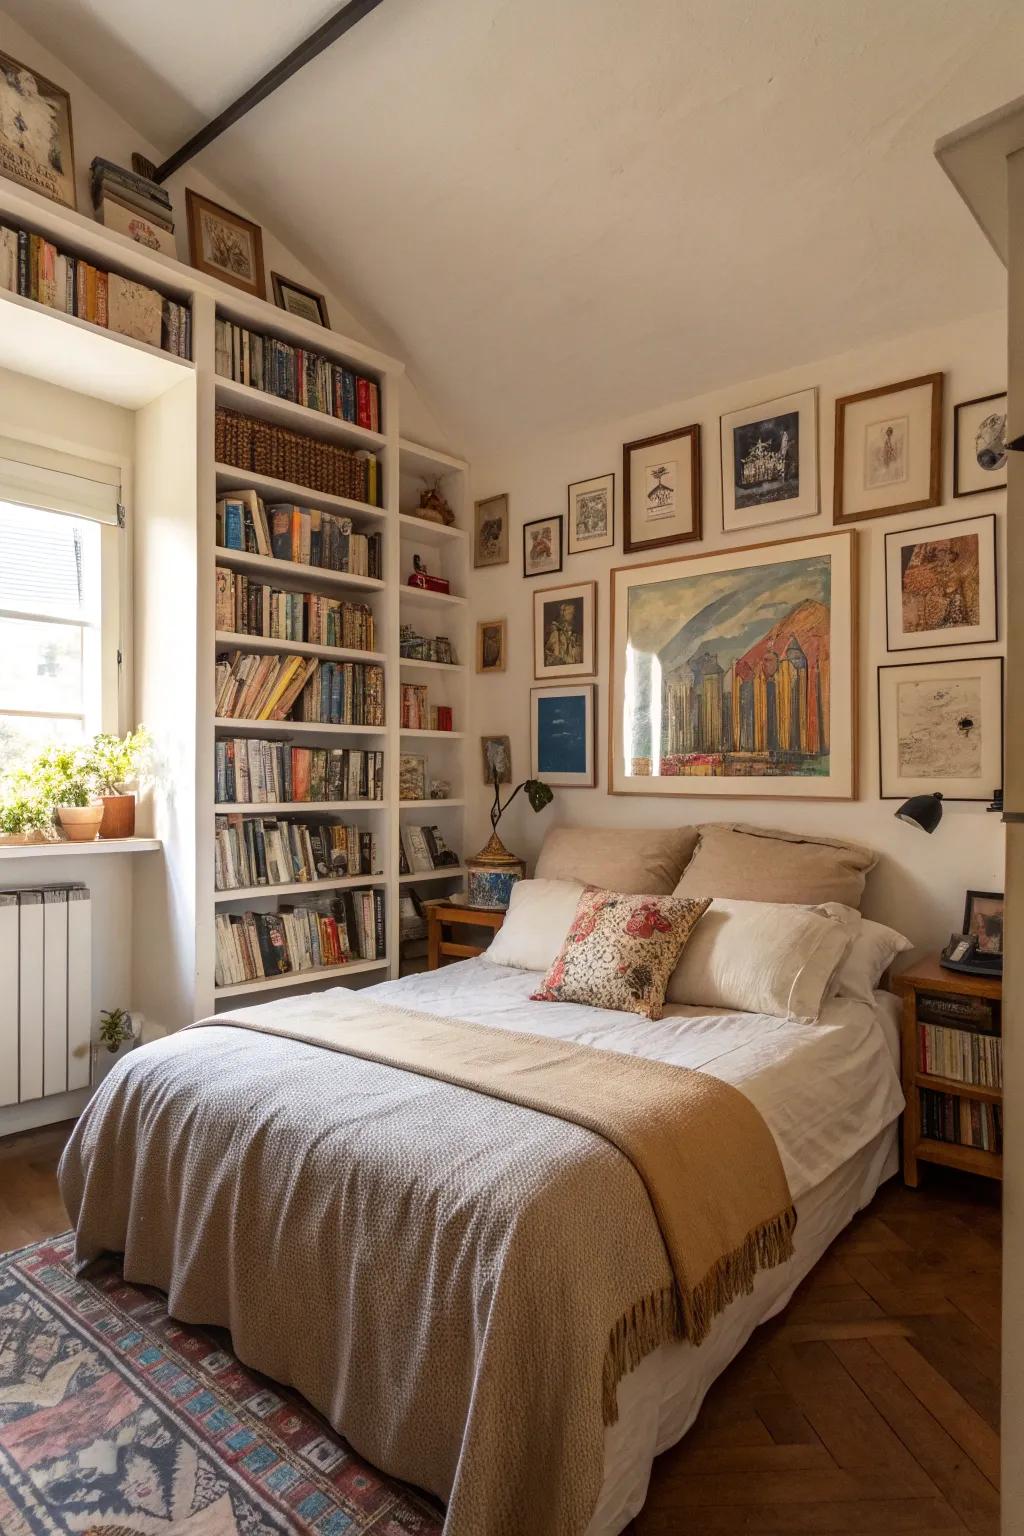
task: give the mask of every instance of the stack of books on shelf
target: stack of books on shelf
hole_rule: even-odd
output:
[[[379,727],[384,726],[384,675],[382,666],[350,662],[341,663],[300,657],[232,651],[218,654],[216,661],[216,716],[224,718],[283,721],[290,718],[297,721]]]
[[[376,889],[365,891],[344,891],[328,902],[281,906],[277,912],[218,913],[215,920],[216,942],[215,983],[218,987],[292,974],[299,975],[357,960],[383,959],[385,955],[384,892]]]
[[[401,718],[400,722],[403,729],[418,730],[453,731],[453,710],[448,706],[433,706],[429,704],[427,686],[419,684],[402,684],[400,696]]]
[[[426,873],[445,868],[458,867],[458,856],[446,843],[437,826],[423,826],[411,824],[403,824],[400,831],[399,864],[399,874]]]
[[[218,406],[215,415],[215,452],[218,462],[306,487],[328,494],[344,497],[375,507],[382,505],[382,485],[378,456],[367,450],[349,450],[338,444]]]
[[[218,631],[262,636],[267,638],[370,651],[374,649],[374,622],[372,610],[364,604],[346,602],[313,594],[279,590],[268,584],[220,566],[216,569],[216,627]]]
[[[932,1140],[980,1149],[998,1154],[1002,1153],[1002,1106],[997,1103],[988,1103],[922,1088],[919,1089],[921,1129],[922,1135]]]
[[[97,219],[107,227],[128,236],[136,242],[174,257],[176,253],[172,204],[169,195],[163,186],[149,178],[97,156],[91,163],[91,191]]]
[[[1003,1070],[998,1003],[977,997],[921,993],[917,997],[918,1065],[923,1073],[968,1085],[997,1091],[1002,1089]],[[1002,1151],[1002,1106],[949,1092],[920,1088],[921,1132],[927,1138],[995,1152]]]
[[[357,826],[240,815],[215,817],[215,884],[218,891],[380,874],[376,835]]]
[[[380,431],[380,391],[377,383],[314,351],[304,349],[248,329],[223,318],[217,318],[215,333],[215,366],[217,375],[374,431]]]
[[[216,541],[221,548],[243,551],[294,563],[380,579],[382,575],[382,542],[380,532],[367,535],[355,531],[350,517],[290,504],[271,504],[268,508],[253,488],[226,494],[218,500],[216,510]]]
[[[357,800],[380,801],[384,798],[384,752],[344,748],[332,749],[298,747],[286,742],[257,738],[237,737],[218,739],[215,745],[215,796],[218,804],[311,803]]]

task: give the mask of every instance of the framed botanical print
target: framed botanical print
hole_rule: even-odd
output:
[[[856,535],[850,530],[613,569],[609,751],[611,793],[734,797],[850,799],[856,794]]]
[[[623,513],[624,527],[623,552],[628,553],[698,540],[701,536],[701,434],[699,424],[689,426],[625,444],[623,450]]]
[[[266,298],[261,229],[254,223],[187,188],[186,197],[190,258],[193,267],[260,299]]]
[[[838,398],[836,402],[833,523],[839,524],[923,509],[941,504],[943,374],[936,373]]]
[[[563,517],[559,516],[540,519],[524,524],[523,531],[523,576],[529,577],[560,572],[563,564]]]
[[[568,485],[568,553],[572,555],[612,546],[614,542],[614,472]]]
[[[272,271],[271,276],[275,304],[293,316],[330,328],[325,296],[277,273]]]
[[[885,536],[887,650],[892,651],[993,642],[997,641],[996,520],[994,513],[926,527],[888,532]]]
[[[507,564],[509,559],[509,499],[506,493],[479,500],[474,503],[474,568]]]
[[[73,209],[77,208],[70,99],[68,93],[35,70],[0,51],[0,174],[50,199]]]
[[[555,788],[594,787],[596,782],[595,763],[595,684],[555,688],[535,688],[531,690],[531,774]]]
[[[720,417],[723,514],[723,532],[762,527],[818,513],[817,390],[812,388]]]
[[[1003,661],[1001,656],[970,659],[884,665],[878,668],[878,716],[881,799],[902,799],[939,792],[945,799],[989,802],[1003,782]]]
[[[954,409],[954,498],[1005,488],[1007,484],[1007,445],[1006,441],[1007,397],[1006,392],[959,403]]]
[[[571,677],[594,676],[596,671],[596,582],[591,581],[534,591],[534,677],[539,681],[551,682]]]
[[[505,619],[478,621],[477,628],[476,673],[504,672],[506,665],[507,624]]]

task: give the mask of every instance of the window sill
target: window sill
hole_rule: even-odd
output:
[[[66,841],[30,844],[0,844],[0,860],[69,857],[91,857],[105,854],[150,852],[159,850],[162,846],[160,839],[141,837],[95,840],[90,842],[77,842]]]

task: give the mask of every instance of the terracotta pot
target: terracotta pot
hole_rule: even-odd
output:
[[[103,817],[103,803],[98,801],[85,807],[67,806],[57,806],[57,812],[60,823],[67,840],[84,842],[95,840]]]
[[[99,831],[100,838],[123,838],[132,837],[135,832],[136,810],[135,794],[104,795],[102,799],[103,813]]]

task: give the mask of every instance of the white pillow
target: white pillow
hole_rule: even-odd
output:
[[[486,958],[496,964],[547,973],[561,950],[575,915],[578,902],[585,888],[581,882],[549,879],[531,879],[518,882],[513,888],[508,913],[486,952]]]
[[[913,948],[911,941],[897,931],[860,915],[856,910],[838,903],[824,903],[817,910],[848,924],[853,936],[853,941],[839,968],[836,979],[836,994],[841,997],[849,997],[873,1004],[873,994],[885,972],[897,956]]]
[[[692,933],[667,987],[666,1002],[721,1007],[808,1022],[816,1020],[833,987],[833,980],[851,942],[852,928],[837,917],[791,904],[715,899]]]

